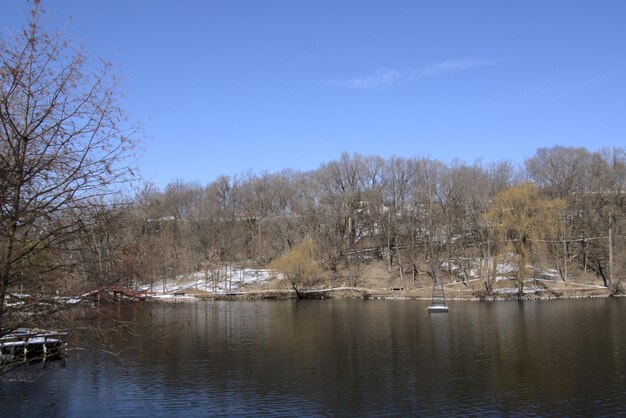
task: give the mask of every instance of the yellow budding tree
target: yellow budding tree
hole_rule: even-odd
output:
[[[523,295],[524,279],[527,273],[527,265],[531,258],[542,242],[553,237],[557,234],[562,221],[566,204],[562,199],[543,199],[537,187],[531,183],[523,183],[505,190],[496,196],[489,211],[485,215],[486,219],[494,233],[497,246],[503,251],[513,251],[517,261],[517,270],[515,279],[519,296]]]
[[[313,285],[318,279],[321,270],[316,260],[315,255],[316,250],[314,242],[310,238],[306,238],[286,253],[270,263],[269,268],[282,272],[290,283],[296,293],[298,300],[303,299],[303,288]]]

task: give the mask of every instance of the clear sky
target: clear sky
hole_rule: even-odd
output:
[[[541,146],[584,146],[594,151],[604,146],[626,146],[626,1],[417,1],[355,1],[119,0],[43,0],[49,17],[76,43],[83,44],[89,56],[109,59],[124,77],[124,105],[133,120],[141,122],[147,135],[138,164],[144,176],[161,187],[174,179],[197,180],[206,184],[221,174],[233,176],[249,170],[274,172],[286,168],[308,170],[339,157],[342,151],[381,156],[426,156],[448,162],[456,158],[469,162],[477,159],[522,161]],[[24,21],[28,7],[24,0],[0,0],[0,30],[4,36]]]

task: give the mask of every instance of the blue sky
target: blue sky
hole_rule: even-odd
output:
[[[458,158],[467,162],[509,160],[517,164],[540,148],[558,145],[597,148],[626,144],[626,1],[253,1],[43,0],[49,17],[77,44],[83,44],[89,56],[109,59],[123,76],[124,105],[132,119],[141,122],[147,136],[137,164],[145,178],[162,187],[173,179],[197,180],[206,184],[221,174],[233,176],[249,170],[274,172],[286,168],[308,170],[339,157],[343,151],[382,156],[426,156],[448,162]],[[28,8],[24,0],[1,0],[0,29],[4,37],[22,21]]]

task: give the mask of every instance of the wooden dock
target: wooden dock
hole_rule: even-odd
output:
[[[0,337],[0,366],[36,360],[41,360],[45,361],[55,358],[64,358],[67,351],[66,332],[54,331],[35,329],[20,328]]]

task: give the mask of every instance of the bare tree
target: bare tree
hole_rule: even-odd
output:
[[[575,228],[584,231],[582,243],[583,256],[578,258],[583,260],[584,270],[588,267],[602,278],[606,286],[616,293],[620,292],[620,282],[615,267],[623,266],[626,260],[619,254],[624,252],[623,240],[626,223],[625,209],[626,205],[626,153],[623,148],[604,149],[594,154],[587,181],[587,188],[581,198],[577,199],[577,209],[583,215],[574,219],[580,224]]]
[[[401,241],[404,236],[408,234],[409,229],[404,223],[408,209],[409,193],[413,185],[415,172],[411,168],[411,164],[408,160],[398,157],[392,157],[386,166],[385,179],[386,181],[384,185],[387,191],[387,213],[382,219],[381,224],[386,228],[387,247],[389,267],[392,266],[393,257],[392,246],[397,256],[397,261],[401,280],[404,280],[404,273],[402,255],[402,247],[405,241]],[[414,272],[413,270],[413,282],[415,281]]]
[[[582,178],[589,164],[591,153],[584,148],[569,148],[560,146],[556,146],[551,148],[541,148],[537,150],[535,155],[525,161],[526,170],[530,178],[538,187],[542,188],[553,198],[562,198],[570,197],[575,193],[580,192],[583,184]]]
[[[125,116],[116,98],[117,85],[109,64],[103,63],[93,72],[91,63],[62,36],[45,30],[42,21],[43,10],[38,1],[33,1],[28,24],[12,38],[0,41],[0,173],[2,186],[0,192],[0,327],[6,324],[5,296],[11,287],[23,283],[25,279],[50,278],[49,274],[75,262],[71,257],[62,257],[59,253],[79,229],[91,221],[84,210],[95,198],[101,199],[110,193],[113,185],[126,179],[128,171],[123,163],[132,146],[131,130],[126,128]]]

